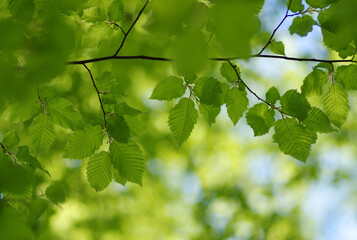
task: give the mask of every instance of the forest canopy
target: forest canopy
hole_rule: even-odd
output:
[[[0,25],[3,32],[0,43],[0,231],[6,239],[139,239],[167,239],[167,235],[179,239],[310,239],[315,234],[293,228],[295,224],[301,229],[299,199],[287,210],[280,210],[277,203],[270,211],[268,202],[282,191],[304,191],[313,180],[318,180],[321,167],[319,160],[327,146],[339,146],[351,149],[357,126],[352,120],[356,115],[355,101],[357,86],[357,30],[357,2],[353,0],[251,0],[102,0],[5,0],[0,3]],[[249,160],[251,151],[258,155],[254,161],[266,158],[277,159],[273,168],[286,174],[266,185],[259,182],[257,173],[251,173]],[[348,179],[349,173],[340,169],[334,176],[334,181]],[[264,196],[266,202],[256,207],[252,202],[255,195]],[[141,223],[142,231],[130,229],[136,220]],[[149,228],[150,216],[158,220],[153,226],[162,232]],[[65,218],[72,210],[79,216]],[[306,51],[303,42],[315,50]],[[190,221],[191,227],[185,226],[185,220]],[[350,156],[356,156],[356,150],[352,150]]]

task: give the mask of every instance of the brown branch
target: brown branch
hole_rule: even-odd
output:
[[[93,85],[96,91],[100,104],[103,115],[104,123],[104,127],[107,128],[106,112],[105,112],[102,100],[100,94],[101,94],[96,85],[92,74],[90,70],[85,64],[86,63],[81,64],[86,68],[89,74]]]
[[[117,56],[119,52],[122,48],[123,47],[126,40],[131,31],[138,20],[142,14],[149,2],[149,0],[147,0],[137,16],[127,32],[126,33],[123,29],[124,37],[119,47],[115,53],[114,56]]]

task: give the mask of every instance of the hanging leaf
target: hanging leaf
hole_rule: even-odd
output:
[[[105,21],[107,18],[106,12],[102,9],[100,7],[94,6],[96,7],[91,7],[83,10],[83,12],[82,19],[86,20],[88,22],[96,22]]]
[[[39,153],[48,150],[48,149],[51,145],[55,137],[55,135],[53,123],[51,119],[49,118],[48,114],[42,113],[37,116],[33,121],[29,129],[30,133],[33,150],[37,153]]]
[[[215,79],[211,77],[201,77],[195,81],[195,86],[194,91],[196,95],[197,96],[198,96],[201,102],[202,103],[208,105],[220,106],[221,105],[221,101],[222,89],[220,82],[219,82]]]
[[[308,115],[306,119],[302,122],[306,127],[313,131],[315,131],[321,133],[327,133],[331,132],[336,131],[331,125],[331,124],[327,116],[319,109],[315,107],[313,107],[308,113]]]
[[[287,6],[288,6],[290,11],[295,12],[295,13],[300,12],[304,10],[304,5],[302,4],[302,0],[288,0],[287,2]]]
[[[122,177],[131,182],[136,183],[142,187],[142,179],[143,173],[145,169],[145,164],[142,152],[138,145],[134,143],[125,144],[114,141],[110,146],[110,151],[109,155],[112,163],[115,168]]]
[[[1,143],[2,143],[3,147],[4,145],[7,149],[11,149],[14,146],[19,144],[20,142],[20,140],[18,136],[16,131],[11,131],[6,133]]]
[[[273,136],[274,142],[278,143],[280,149],[283,153],[291,156],[305,163],[311,151],[311,146],[316,140],[316,134],[313,132],[307,129],[295,120],[290,118],[288,119],[281,119],[275,122],[274,126],[275,132]]]
[[[337,82],[341,83],[343,87],[347,90],[357,90],[357,67],[355,64],[351,64],[347,66],[340,66],[337,68],[336,77],[335,75],[336,82]]]
[[[111,21],[117,22],[121,21],[124,17],[124,5],[122,0],[114,0],[110,6],[108,10],[108,16]]]
[[[219,105],[218,107],[201,104],[199,106],[199,111],[203,118],[210,127],[213,123],[215,123],[216,118],[219,114],[221,110],[221,108]]]
[[[67,185],[63,182],[60,181],[56,181],[53,183],[46,189],[45,194],[47,198],[51,201],[55,203],[61,203],[65,202],[69,194],[69,191]]]
[[[101,127],[98,125],[94,126],[88,125],[84,127],[84,130],[78,130],[73,133],[68,139],[65,149],[64,157],[66,158],[79,159],[83,159],[90,156],[102,145],[103,135]]]
[[[229,63],[226,62],[222,64],[220,70],[221,75],[230,83],[234,83],[233,82],[238,80],[238,77],[235,71],[231,66]],[[240,75],[240,71],[238,67],[237,66],[237,70]]]
[[[112,177],[111,162],[109,156],[107,152],[101,152],[94,155],[89,159],[86,172],[89,185],[97,191],[101,191],[105,189],[109,184],[112,180],[113,176]]]
[[[247,95],[246,91],[241,91],[237,88],[234,88],[230,89],[227,95],[227,101],[226,103],[228,115],[235,126],[239,120],[243,115],[243,114],[247,109],[249,102],[247,97],[245,96]]]
[[[285,55],[285,47],[283,43],[284,42],[278,41],[272,41],[268,46],[271,51],[276,54],[281,55]]]
[[[126,115],[133,116],[137,116],[137,115],[142,113],[141,111],[131,107],[126,103],[124,102],[118,103],[120,104],[115,105],[114,110],[115,114],[120,115]]]
[[[130,137],[130,130],[128,125],[125,120],[123,116],[120,116],[114,115],[107,119],[107,128],[109,135],[119,142],[124,142],[124,143],[128,142],[128,141]]]
[[[307,117],[308,112],[311,108],[310,104],[304,96],[296,91],[297,90],[289,90],[282,96],[280,102],[282,106],[283,112],[302,121]]]
[[[153,91],[152,95],[151,95],[150,99],[165,100],[170,100],[181,97],[185,92],[186,90],[185,86],[183,84],[183,80],[180,78],[174,76],[170,76],[159,82]]]
[[[57,98],[57,99],[50,101],[46,107],[46,108],[51,116],[53,122],[60,124],[61,126],[65,128],[69,128],[73,130],[75,130],[79,128],[83,125],[83,122],[82,117],[79,112],[75,111],[75,110],[72,104],[67,100],[63,98]]]
[[[341,87],[335,84],[330,86],[328,94],[325,96],[324,101],[324,109],[326,114],[331,122],[332,123],[338,127],[341,127],[344,122],[346,121],[348,114],[349,108],[350,110],[348,103],[348,95],[346,91]]]
[[[269,132],[270,128],[273,126],[275,121],[274,116],[275,115],[274,110],[270,109],[268,109],[267,105],[263,103],[260,103],[253,106],[253,107],[249,109],[246,115],[246,119],[248,124],[252,128],[254,132],[254,136],[261,136]]]
[[[313,25],[317,25],[317,22],[313,20],[313,18],[312,17],[308,15],[304,15],[303,17],[295,17],[289,29],[291,35],[293,35],[295,33],[303,37],[303,36],[307,36],[308,33],[312,31],[313,27]]]
[[[280,94],[277,88],[276,87],[272,87],[267,91],[266,96],[266,101],[271,104],[275,104],[279,99],[280,101]]]
[[[301,92],[304,96],[321,95],[323,94],[324,85],[328,82],[328,74],[321,70],[317,68],[315,68],[304,80],[303,84],[301,87]]]
[[[48,175],[50,176],[50,173],[42,167],[42,165],[38,159],[34,157],[29,153],[29,149],[28,146],[19,146],[18,149],[17,156],[20,161],[29,163],[33,168],[36,168],[44,172]]]
[[[189,137],[197,121],[198,113],[194,106],[194,102],[187,98],[181,98],[178,104],[176,104],[174,108],[171,109],[169,117],[169,123],[170,129],[173,135],[174,139],[179,146]]]

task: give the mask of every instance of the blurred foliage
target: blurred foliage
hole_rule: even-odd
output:
[[[290,43],[271,35],[276,25],[266,29],[261,13],[272,8],[284,13],[289,5],[292,20],[288,33],[308,37],[313,31],[321,31],[327,57],[353,58],[356,54],[356,2],[352,0],[279,1],[189,0],[104,0],[2,0],[0,4],[0,28],[4,32],[0,38],[0,227],[1,239],[105,239],[315,239],[319,234],[312,219],[306,216],[304,202],[311,194],[311,188],[321,182],[336,188],[344,184],[351,185],[356,179],[355,168],[357,132],[355,103],[356,67],[352,61],[348,64],[322,62],[314,65],[300,63],[303,70],[270,79],[267,73],[273,68],[284,69],[290,66],[269,63],[260,74],[251,55],[263,48],[282,57],[290,51]],[[121,43],[125,43],[117,56],[148,56],[174,58],[174,63],[139,59],[115,59],[75,65],[70,61],[112,56]],[[242,60],[211,61],[211,57],[237,57]],[[357,201],[355,188],[348,197],[346,203]],[[253,98],[259,93],[262,99]]]

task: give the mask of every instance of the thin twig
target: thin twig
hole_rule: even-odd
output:
[[[115,22],[108,19],[107,22],[110,24],[112,24],[116,26],[121,30],[125,37],[126,33],[127,34],[121,26]]]
[[[106,112],[105,112],[102,100],[100,94],[101,94],[96,85],[92,74],[90,70],[85,64],[86,63],[81,64],[86,68],[89,74],[92,81],[92,83],[96,91],[100,104],[103,115],[104,123],[105,128],[107,128]]]
[[[128,35],[129,35],[134,26],[142,14],[149,2],[149,0],[147,0],[137,16],[127,32],[126,33],[123,29],[124,37],[119,47],[115,53],[114,56],[117,56],[119,52],[122,48],[123,47]]]

